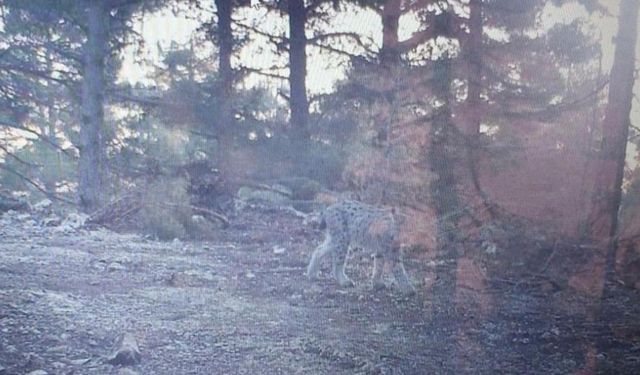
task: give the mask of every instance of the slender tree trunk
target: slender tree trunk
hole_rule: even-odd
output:
[[[592,238],[603,245],[616,235],[618,223],[618,214],[622,193],[622,185],[629,126],[630,122],[629,116],[632,104],[633,93],[638,12],[639,4],[637,0],[622,0],[620,7],[619,28],[616,40],[617,44],[610,79],[608,101],[603,126],[603,136],[600,155],[597,161],[597,177],[588,221]]]
[[[105,84],[104,75],[105,61],[108,50],[108,21],[109,13],[104,1],[85,1],[87,14],[87,39],[84,46],[83,77],[82,90],[82,125],[80,133],[79,187],[80,203],[85,211],[91,212],[98,208],[103,200],[104,194],[105,151],[103,137],[104,115],[104,92]]]
[[[55,103],[54,93],[50,91],[47,94],[46,115],[47,127],[46,134],[53,147],[47,147],[46,150],[48,158],[47,165],[48,172],[45,172],[45,189],[50,197],[56,195],[56,179],[59,178],[60,167],[60,154],[58,148],[57,150],[58,142],[56,133],[57,117]],[[47,71],[49,72],[53,71],[53,58],[50,52],[48,50],[45,57],[46,59]],[[47,32],[50,42],[52,38],[49,31]]]
[[[306,11],[304,0],[288,0],[289,29],[290,40],[289,51],[289,59],[290,75],[289,79],[290,87],[290,95],[291,125],[294,132],[300,140],[306,140],[308,137],[308,127],[309,107],[306,89],[307,59],[306,52],[307,40],[305,32],[306,20]]]
[[[448,373],[455,373],[455,354],[458,318],[455,307],[455,299],[457,264],[461,251],[458,224],[461,212],[454,171],[455,158],[452,145],[451,88],[452,76],[451,59],[445,56],[435,62],[434,78],[436,76],[434,91],[442,103],[434,119],[431,127],[428,157],[430,168],[434,175],[430,188],[432,205],[436,214],[436,253],[437,258],[436,279],[433,289],[434,322],[441,328],[441,344],[437,350],[439,359],[443,362],[443,372]],[[445,12],[436,18],[437,35],[449,35],[451,15]]]
[[[610,315],[608,311],[609,291],[608,285],[612,285],[615,278],[615,267],[618,225],[618,216],[622,195],[622,186],[631,110],[632,105],[636,52],[638,13],[640,6],[639,0],[622,0],[620,5],[619,26],[616,42],[616,49],[610,78],[608,100],[603,126],[603,137],[600,157],[598,161],[597,177],[590,216],[588,221],[592,238],[603,251],[604,264],[603,271],[595,270],[596,275],[602,280],[600,289],[602,296],[598,319],[605,327]],[[604,334],[598,345],[599,353],[605,352],[608,347]],[[604,363],[600,361],[598,370],[604,373],[612,370],[603,368]]]
[[[402,0],[387,0],[383,6],[381,14],[382,18],[383,34],[383,44],[380,53],[380,62],[382,66],[389,67],[397,65],[400,61],[400,54],[398,49],[399,41],[398,31],[399,27],[399,20],[401,13],[401,6]]]
[[[225,135],[229,135],[233,120],[230,99],[232,94],[233,80],[233,71],[231,65],[231,59],[234,41],[231,26],[233,5],[231,0],[215,0],[217,11],[218,21],[217,36],[219,44],[219,69],[220,95],[219,99],[220,107],[219,124],[217,124],[218,131],[221,132],[220,142],[225,142],[229,141]],[[225,148],[229,145],[222,145]]]
[[[464,130],[467,136],[476,136],[480,134],[481,115],[482,59],[481,55],[483,35],[483,23],[482,0],[469,0],[470,11],[469,26],[469,39],[467,56],[468,72],[468,95],[467,102],[469,109],[468,123]]]

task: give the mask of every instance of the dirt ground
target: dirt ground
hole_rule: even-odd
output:
[[[425,286],[433,276],[430,264],[410,255],[405,263],[420,292],[412,297],[403,297],[392,287],[372,293],[367,282],[372,260],[357,253],[352,256],[347,271],[357,284],[355,288],[341,289],[324,274],[320,282],[310,282],[304,278],[304,268],[313,248],[321,241],[322,232],[302,224],[302,218],[282,210],[248,210],[233,219],[230,228],[216,232],[212,240],[193,242],[158,242],[136,234],[119,234],[103,229],[79,229],[62,225],[45,226],[30,214],[5,214],[0,221],[0,374],[423,374],[465,373],[476,374],[576,374],[595,354],[601,360],[605,354],[589,352],[589,344],[604,332],[579,314],[562,313],[552,305],[559,299],[527,289],[525,284],[507,288],[492,283],[494,313],[482,317],[471,310],[461,312],[461,321],[433,321],[431,295]],[[610,348],[605,359],[613,373],[635,373],[640,367],[639,293],[630,289],[620,289],[620,310],[615,319],[618,334],[610,336]],[[107,363],[119,335],[130,332],[138,341],[142,357],[140,363],[124,368]],[[460,344],[453,348],[443,347],[443,335],[459,330]],[[455,368],[444,367],[450,358],[455,358]]]

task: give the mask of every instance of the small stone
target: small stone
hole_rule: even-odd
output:
[[[73,365],[78,366],[83,365],[89,362],[90,362],[91,358],[84,358],[80,359],[70,360],[69,363]]]
[[[51,364],[53,368],[57,369],[61,369],[67,366],[63,363],[61,362],[57,362],[57,361]]]
[[[47,372],[43,370],[39,369],[37,370],[32,371],[28,373],[26,374],[28,375],[48,375],[48,372]]]
[[[255,274],[250,271],[248,271],[245,276],[247,277],[245,278],[251,279],[255,278]]]
[[[71,231],[79,229],[83,227],[89,218],[89,216],[85,214],[77,213],[71,213],[62,221],[61,225],[63,229]]]
[[[107,361],[109,363],[113,365],[133,365],[139,363],[141,359],[141,354],[138,347],[137,341],[134,336],[130,333],[125,333],[120,336],[116,346],[117,348]]]
[[[497,250],[497,247],[495,243],[486,241],[483,243],[483,247],[486,253],[490,255],[492,255],[496,254]]]
[[[120,263],[116,262],[112,262],[107,265],[106,270],[109,272],[121,271],[126,270],[126,267]]]
[[[278,246],[277,245],[273,247],[273,253],[277,255],[283,254],[286,251],[284,247]]]
[[[31,215],[29,214],[20,214],[15,216],[16,219],[21,222],[31,221],[33,221],[29,219],[31,219]]]
[[[45,218],[41,221],[42,226],[48,227],[52,227],[60,225],[62,221],[62,219],[56,215],[52,215]]]
[[[44,199],[33,205],[33,209],[38,212],[42,212],[47,211],[52,207],[52,201],[48,199]]]

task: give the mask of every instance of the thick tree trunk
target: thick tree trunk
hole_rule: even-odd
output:
[[[233,119],[230,100],[232,92],[233,82],[233,71],[231,65],[231,59],[234,41],[231,26],[233,5],[231,0],[215,0],[215,4],[217,9],[218,22],[217,35],[219,46],[219,69],[220,95],[219,99],[220,107],[220,113],[217,126],[218,131],[222,133],[220,138],[221,142],[227,142],[229,141],[225,135],[229,134]],[[225,149],[228,145],[223,146]]]
[[[308,127],[309,107],[306,89],[307,59],[306,52],[307,40],[305,32],[306,20],[306,11],[304,0],[288,0],[289,29],[290,40],[289,51],[289,60],[290,74],[289,78],[290,88],[291,125],[294,132],[300,141],[308,139]]]
[[[383,6],[381,14],[382,18],[383,34],[383,44],[380,53],[380,62],[382,66],[389,67],[397,65],[400,61],[400,53],[398,49],[399,43],[398,31],[399,25],[399,19],[401,15],[401,6],[402,0],[387,0]]]
[[[466,115],[462,117],[464,122],[460,128],[465,139],[466,149],[467,187],[473,196],[471,204],[475,207],[483,207],[490,216],[494,217],[495,213],[486,194],[481,188],[478,170],[479,155],[477,151],[479,142],[481,124],[483,116],[483,105],[481,95],[483,82],[482,81],[483,69],[482,60],[483,26],[483,5],[482,0],[470,0],[469,5],[470,10],[468,43],[466,45],[467,50],[465,54],[467,71],[468,92],[466,102]]]
[[[455,373],[455,352],[458,320],[455,305],[456,276],[461,248],[458,225],[461,213],[454,170],[456,157],[453,153],[452,141],[451,93],[452,71],[450,58],[444,57],[435,62],[435,78],[434,91],[442,103],[431,125],[428,159],[434,177],[430,187],[432,205],[436,215],[436,253],[437,258],[436,279],[433,289],[434,322],[444,330],[441,334],[441,344],[437,351],[439,359],[443,362],[444,371]],[[451,15],[445,12],[436,19],[436,28],[438,35],[449,35]]]
[[[108,50],[108,22],[109,12],[103,1],[86,1],[87,27],[87,38],[84,49],[82,96],[82,124],[80,134],[79,189],[80,203],[85,211],[91,212],[98,208],[102,202],[104,194],[105,148],[103,137],[104,115],[104,73],[105,61]]]

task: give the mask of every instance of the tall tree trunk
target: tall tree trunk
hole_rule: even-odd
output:
[[[105,82],[104,75],[105,61],[108,50],[108,22],[109,12],[104,1],[85,1],[87,16],[87,39],[84,46],[83,77],[81,102],[82,112],[82,124],[80,133],[79,187],[80,203],[85,211],[91,212],[98,208],[102,202],[104,196],[105,148],[103,137],[104,115],[104,94]]]
[[[45,133],[47,136],[53,147],[47,147],[46,152],[49,159],[47,162],[47,168],[49,171],[45,173],[45,189],[49,197],[55,196],[56,192],[56,179],[59,178],[60,167],[60,154],[58,148],[58,141],[56,133],[57,117],[54,94],[51,90],[47,93],[46,112],[46,116],[47,128]],[[53,65],[54,61],[51,52],[47,51],[45,55],[47,69],[48,73],[53,71]],[[47,30],[48,40],[52,40],[51,34],[49,30]]]
[[[308,137],[308,127],[309,107],[306,89],[307,59],[306,52],[307,40],[305,32],[306,20],[306,11],[304,0],[288,0],[289,29],[289,36],[290,40],[289,51],[289,60],[290,74],[289,78],[290,88],[291,125],[294,132],[299,139],[297,140],[306,140]]]
[[[233,5],[231,0],[215,0],[217,11],[218,20],[217,37],[219,45],[219,78],[220,86],[219,99],[220,107],[219,124],[217,124],[217,128],[220,133],[220,142],[229,142],[228,136],[233,119],[230,100],[232,94],[233,80],[233,73],[231,65],[231,59],[234,41],[231,26]],[[223,148],[228,146],[226,143]]]
[[[399,41],[398,31],[399,27],[399,20],[401,13],[401,6],[402,0],[387,0],[383,6],[381,14],[382,15],[383,37],[383,44],[380,53],[380,62],[382,66],[389,67],[397,65],[400,61],[400,53],[398,49]]]
[[[602,270],[594,270],[601,280],[600,292],[602,296],[600,310],[598,318],[604,326],[608,323],[609,286],[614,284],[618,225],[618,216],[622,195],[622,186],[631,110],[632,106],[636,52],[638,14],[640,6],[639,0],[622,0],[620,6],[619,27],[616,39],[617,44],[610,78],[608,100],[603,126],[603,138],[600,156],[598,162],[597,177],[589,221],[591,237],[603,252],[604,266]],[[609,345],[604,340],[604,334],[598,345],[599,352],[604,353]],[[600,361],[600,372],[608,372]]]
[[[465,138],[466,150],[466,164],[468,179],[467,186],[475,194],[473,199],[478,201],[472,203],[474,207],[483,207],[491,216],[495,216],[494,210],[481,186],[478,171],[478,143],[480,135],[480,128],[483,115],[481,94],[483,69],[482,60],[483,26],[483,0],[470,0],[469,34],[466,53],[468,92],[466,101],[467,113],[463,118],[465,122],[460,129]]]
[[[482,64],[482,58],[481,54],[483,35],[483,23],[482,0],[469,0],[470,13],[469,24],[469,34],[468,51],[466,55],[468,68],[468,94],[467,101],[469,114],[467,123],[463,130],[467,136],[476,136],[480,134],[481,114]]]
[[[618,214],[622,193],[622,185],[629,126],[630,122],[629,115],[632,106],[637,32],[638,10],[639,4],[637,0],[622,0],[620,7],[619,28],[616,39],[617,43],[610,79],[608,101],[603,126],[603,136],[600,154],[597,163],[597,176],[588,223],[589,223],[591,237],[596,241],[602,244],[608,243],[616,234],[618,223]]]
[[[461,241],[458,235],[458,223],[460,219],[460,205],[454,171],[455,156],[453,153],[452,140],[451,93],[452,71],[450,57],[444,56],[435,62],[434,80],[434,91],[442,105],[437,111],[431,127],[428,159],[434,178],[430,185],[431,200],[436,216],[436,254],[437,258],[436,279],[433,289],[434,322],[445,331],[441,333],[442,345],[438,347],[439,360],[443,361],[444,372],[454,372],[455,367],[454,356],[456,346],[457,324],[455,305],[456,275],[458,259],[461,254]],[[449,36],[451,14],[444,12],[436,18],[436,35]]]

